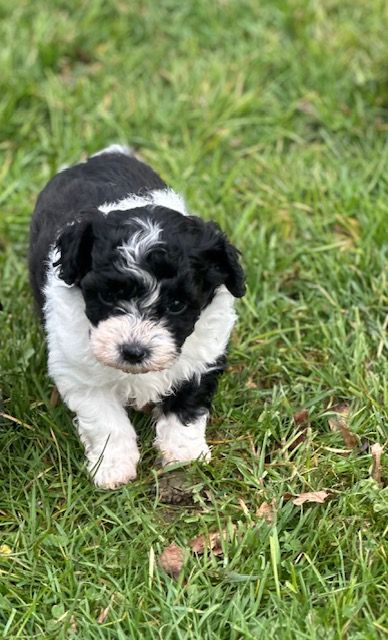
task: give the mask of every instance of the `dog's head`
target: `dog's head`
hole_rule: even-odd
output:
[[[185,216],[163,207],[147,206],[126,211],[114,211],[106,215],[96,210],[83,213],[79,220],[64,229],[57,242],[60,257],[56,264],[59,268],[59,275],[67,284],[80,286],[85,302],[85,312],[92,325],[90,336],[91,348],[96,358],[103,364],[133,373],[142,373],[161,370],[170,367],[179,355],[183,343],[192,332],[201,312],[211,301],[218,287],[224,284],[233,296],[241,297],[245,292],[244,276],[238,257],[238,253],[216,224],[191,216]]]

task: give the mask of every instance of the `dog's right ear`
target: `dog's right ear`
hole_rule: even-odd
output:
[[[92,264],[92,250],[94,241],[93,224],[90,216],[86,212],[80,219],[66,226],[57,239],[56,246],[59,252],[58,260],[54,263],[54,267],[59,266],[59,276],[66,284],[70,285],[74,284],[78,285],[84,276],[91,270]],[[99,214],[94,213],[95,216]]]

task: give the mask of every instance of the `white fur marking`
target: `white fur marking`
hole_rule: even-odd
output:
[[[130,238],[129,240],[117,248],[120,255],[120,259],[116,265],[119,270],[126,273],[130,273],[142,280],[148,290],[146,297],[141,300],[142,307],[146,308],[154,303],[158,297],[160,288],[156,279],[151,273],[139,266],[141,259],[152,249],[156,246],[163,244],[160,239],[161,227],[151,220],[147,219],[134,219],[140,228]]]
[[[175,462],[184,462],[198,459],[202,459],[208,462],[211,458],[211,454],[205,438],[205,434],[207,419],[207,414],[200,417],[195,421],[186,425],[182,424],[178,417],[172,413],[167,416],[163,416],[157,421],[156,428],[156,437],[154,444],[158,448],[162,455],[162,464],[165,465]]]
[[[170,366],[175,361],[177,354],[175,343],[173,338],[162,322],[155,322],[136,315],[124,315],[122,316],[113,316],[99,323],[97,327],[91,328],[90,343],[92,353],[102,364],[137,374],[149,371],[158,371]],[[139,364],[131,365],[121,357],[121,346],[135,342],[150,351],[149,357]]]
[[[126,145],[118,144],[113,143],[105,148],[93,154],[91,157],[95,157],[108,153],[120,153],[125,155],[130,156],[134,155],[132,149]]]
[[[171,189],[167,189],[153,190],[142,196],[130,195],[118,201],[109,203],[107,202],[98,207],[101,212],[108,215],[110,211],[125,211],[139,207],[146,206],[162,206],[171,209],[180,213],[183,215],[189,215],[183,197]]]

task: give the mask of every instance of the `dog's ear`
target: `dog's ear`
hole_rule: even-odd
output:
[[[75,284],[79,284],[82,279],[90,270],[92,266],[92,250],[94,241],[93,224],[90,216],[86,212],[80,219],[69,225],[63,230],[57,240],[56,246],[59,251],[59,257],[54,266],[59,266],[59,276],[68,285]]]
[[[239,252],[229,241],[227,237],[216,224],[212,222],[204,223],[202,242],[197,255],[198,266],[203,275],[203,281],[206,288],[213,288],[223,283],[234,297],[239,298],[243,296],[245,292],[245,276],[239,260]]]

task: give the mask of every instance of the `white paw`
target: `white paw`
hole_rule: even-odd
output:
[[[165,450],[161,450],[162,458],[162,465],[164,466],[176,462],[188,462],[196,460],[200,460],[206,462],[210,462],[211,458],[211,453],[209,448],[205,441],[194,448],[188,444],[180,443]]]
[[[154,443],[161,453],[162,457],[162,463],[164,466],[174,462],[187,462],[199,459],[203,461],[209,462],[211,458],[210,450],[205,439],[205,434],[207,415],[203,415],[194,422],[184,426],[175,415],[162,416],[158,421],[156,427],[157,436]]]
[[[88,462],[88,468],[91,475],[96,486],[105,489],[115,489],[122,485],[124,485],[136,478],[136,468],[140,456],[136,444],[129,448],[124,446],[120,451],[116,448],[113,450],[107,447],[101,456],[95,459],[89,457]]]

